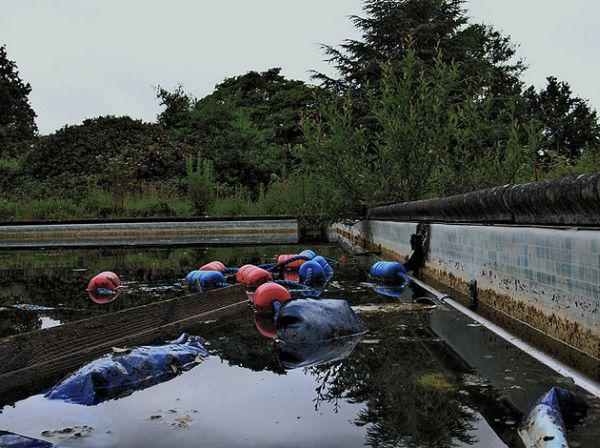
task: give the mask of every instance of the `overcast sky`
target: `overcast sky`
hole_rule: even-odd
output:
[[[339,43],[345,38],[358,36],[347,16],[361,12],[361,0],[4,0],[0,0],[0,44],[6,43],[10,59],[17,61],[22,77],[32,85],[31,103],[38,115],[37,123],[42,133],[48,133],[67,124],[76,124],[88,117],[110,114],[127,115],[152,122],[160,110],[152,86],[160,85],[171,88],[180,83],[197,97],[206,96],[224,77],[280,66],[287,77],[309,80],[311,69],[329,72],[318,43]],[[524,80],[541,87],[546,76],[553,75],[570,82],[575,92],[600,110],[600,84],[597,80],[600,69],[600,28],[596,25],[600,12],[600,2],[593,0],[471,0],[466,3],[474,20],[491,24],[508,34],[520,45],[519,54],[530,64]]]

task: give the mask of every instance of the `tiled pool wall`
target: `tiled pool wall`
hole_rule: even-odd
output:
[[[600,231],[590,229],[507,226],[490,226],[439,224],[431,224],[428,257],[423,273],[427,277],[464,293],[468,292],[468,281],[477,280],[480,300],[510,315],[595,357],[600,359]],[[369,250],[381,250],[384,257],[402,260],[411,253],[410,238],[417,230],[417,223],[385,221],[364,221],[352,225],[335,224],[328,231],[332,240],[356,244]]]

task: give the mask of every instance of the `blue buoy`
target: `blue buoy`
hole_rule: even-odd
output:
[[[396,262],[386,262],[382,261],[376,263],[371,267],[369,275],[371,279],[390,284],[402,284],[408,282],[408,274],[406,269],[402,263]]]
[[[300,282],[306,285],[320,284],[326,279],[327,275],[324,269],[320,264],[315,261],[307,261],[300,266],[299,272],[299,276]]]
[[[189,289],[194,292],[206,291],[228,286],[227,280],[222,273],[215,271],[191,271],[186,277]]]
[[[316,256],[312,261],[318,263],[323,269],[327,275],[328,276],[332,276],[334,272],[333,268],[331,266],[327,260],[324,257],[320,256]]]
[[[304,257],[308,260],[313,260],[317,255],[314,251],[310,250],[303,250],[299,255]]]

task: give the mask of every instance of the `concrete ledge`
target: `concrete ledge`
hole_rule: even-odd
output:
[[[61,224],[27,225],[0,225],[0,247],[73,246],[98,245],[154,244],[217,243],[258,243],[262,242],[287,243],[296,243],[298,239],[298,221],[289,217],[282,219],[268,219],[216,221],[189,221],[109,223]]]
[[[369,211],[367,220],[391,220],[407,222],[435,222],[458,223],[556,225],[600,226],[600,173],[593,173],[551,181],[536,182],[519,185],[506,185],[455,196],[375,207]]]

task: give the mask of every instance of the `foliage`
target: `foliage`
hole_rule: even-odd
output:
[[[275,177],[283,176],[298,164],[294,148],[303,142],[303,135],[299,125],[300,119],[314,105],[313,88],[300,81],[288,80],[280,75],[280,69],[271,69],[262,73],[250,72],[244,75],[227,79],[216,87],[212,94],[199,100],[194,100],[185,94],[180,87],[171,93],[159,88],[158,95],[166,109],[159,117],[159,121],[167,126],[176,138],[195,148],[201,148],[201,156],[213,161],[215,170],[219,175],[219,181],[233,192],[238,185],[245,187],[255,196],[260,184],[268,184]]]
[[[20,78],[16,63],[8,58],[6,48],[4,44],[0,49],[0,156],[14,156],[27,148],[26,143],[33,139],[37,132],[35,121],[36,114],[30,106],[28,97],[31,92],[31,86]]]
[[[559,81],[554,77],[547,77],[547,86],[538,93],[532,86],[523,94],[528,102],[528,113],[543,124],[544,130],[540,149],[547,160],[553,154],[565,157],[570,162],[577,160],[582,154],[591,152],[596,153],[600,152],[600,126],[597,113],[581,98],[574,96],[568,83]]]
[[[510,85],[517,83],[517,77],[523,69],[523,63],[519,60],[514,60],[515,50],[509,38],[487,26],[471,23],[463,8],[464,0],[364,0],[365,17],[352,16],[353,22],[362,34],[361,40],[348,40],[338,48],[331,46],[324,46],[328,61],[335,66],[339,75],[336,79],[318,73],[314,76],[330,89],[343,92],[349,89],[358,90],[379,85],[384,74],[380,65],[386,62],[393,64],[404,60],[410,51],[417,58],[432,66],[440,54],[435,48],[441,49],[445,63],[460,63],[462,76],[469,77],[485,76],[493,80],[497,87],[506,83]]]
[[[187,161],[187,185],[189,198],[195,209],[196,214],[200,215],[204,215],[214,202],[215,198],[215,193],[216,185],[212,160],[203,160],[198,153],[196,166],[194,168],[194,160],[190,156]]]
[[[527,177],[527,163],[535,149],[521,144],[521,124],[513,114],[518,97],[499,97],[485,87],[485,83],[466,82],[461,75],[460,65],[446,63],[440,52],[430,66],[409,49],[406,58],[396,64],[382,65],[383,78],[380,87],[368,90],[369,106],[368,112],[378,131],[370,133],[362,126],[355,126],[351,113],[354,97],[349,93],[333,102],[322,103],[316,119],[306,121],[304,127],[308,142],[307,155],[322,177],[330,176],[340,190],[340,196],[345,197],[347,210],[354,204],[364,208],[377,203],[414,200],[422,197],[455,194],[483,187],[513,182]]]
[[[185,157],[192,152],[188,147],[175,140],[160,126],[146,123],[126,117],[114,117],[108,116],[85,120],[82,125],[66,126],[52,135],[40,138],[31,152],[29,152],[23,163],[24,173],[34,180],[50,183],[45,187],[54,193],[58,190],[76,198],[78,192],[84,196],[91,187],[108,187],[114,184],[116,176],[120,182],[132,183],[151,182],[185,176]]]

